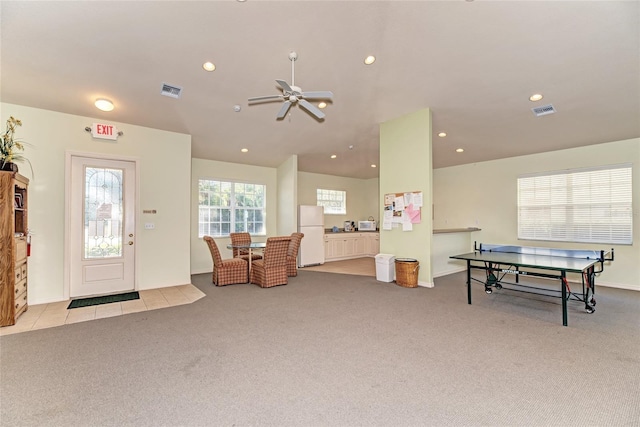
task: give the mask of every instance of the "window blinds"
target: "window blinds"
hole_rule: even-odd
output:
[[[546,240],[551,241],[632,244],[632,168],[630,163],[596,168],[575,169],[532,175],[523,175],[518,178],[518,238],[529,240]]]

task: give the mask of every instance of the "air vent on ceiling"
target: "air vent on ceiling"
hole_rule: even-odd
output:
[[[182,88],[180,87],[174,86],[164,83],[163,82],[161,93],[161,95],[170,97],[175,98],[180,98],[182,90]]]
[[[540,107],[532,108],[533,113],[537,116],[541,116],[545,115],[554,114],[556,111],[551,103],[547,105],[541,106]]]

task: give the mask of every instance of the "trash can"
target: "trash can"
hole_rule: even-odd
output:
[[[416,259],[406,258],[395,258],[395,264],[396,284],[400,286],[410,288],[414,288],[418,286],[419,263]]]
[[[384,254],[380,253],[375,256],[376,270],[376,280],[384,282],[392,282],[394,279],[394,270],[392,267],[394,263],[395,256],[390,254]]]

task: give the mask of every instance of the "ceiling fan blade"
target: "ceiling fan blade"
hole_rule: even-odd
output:
[[[283,88],[285,92],[293,92],[293,90],[289,85],[288,83],[282,80],[277,80],[276,78],[276,82]]]
[[[283,95],[273,95],[271,96],[265,96],[249,98],[247,102],[260,102],[267,101],[280,100],[284,99]]]
[[[331,100],[334,94],[330,91],[311,91],[309,92],[302,92],[302,97],[308,99],[326,99]]]
[[[322,111],[304,99],[299,99],[298,101],[300,106],[315,116],[319,119],[324,119],[325,115]]]
[[[286,115],[292,104],[292,102],[287,100],[287,101],[284,102],[277,116],[277,118],[278,120],[283,119]]]

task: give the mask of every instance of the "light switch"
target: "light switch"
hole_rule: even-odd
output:
[[[148,230],[155,229],[155,224],[153,223],[145,223],[144,228]]]

